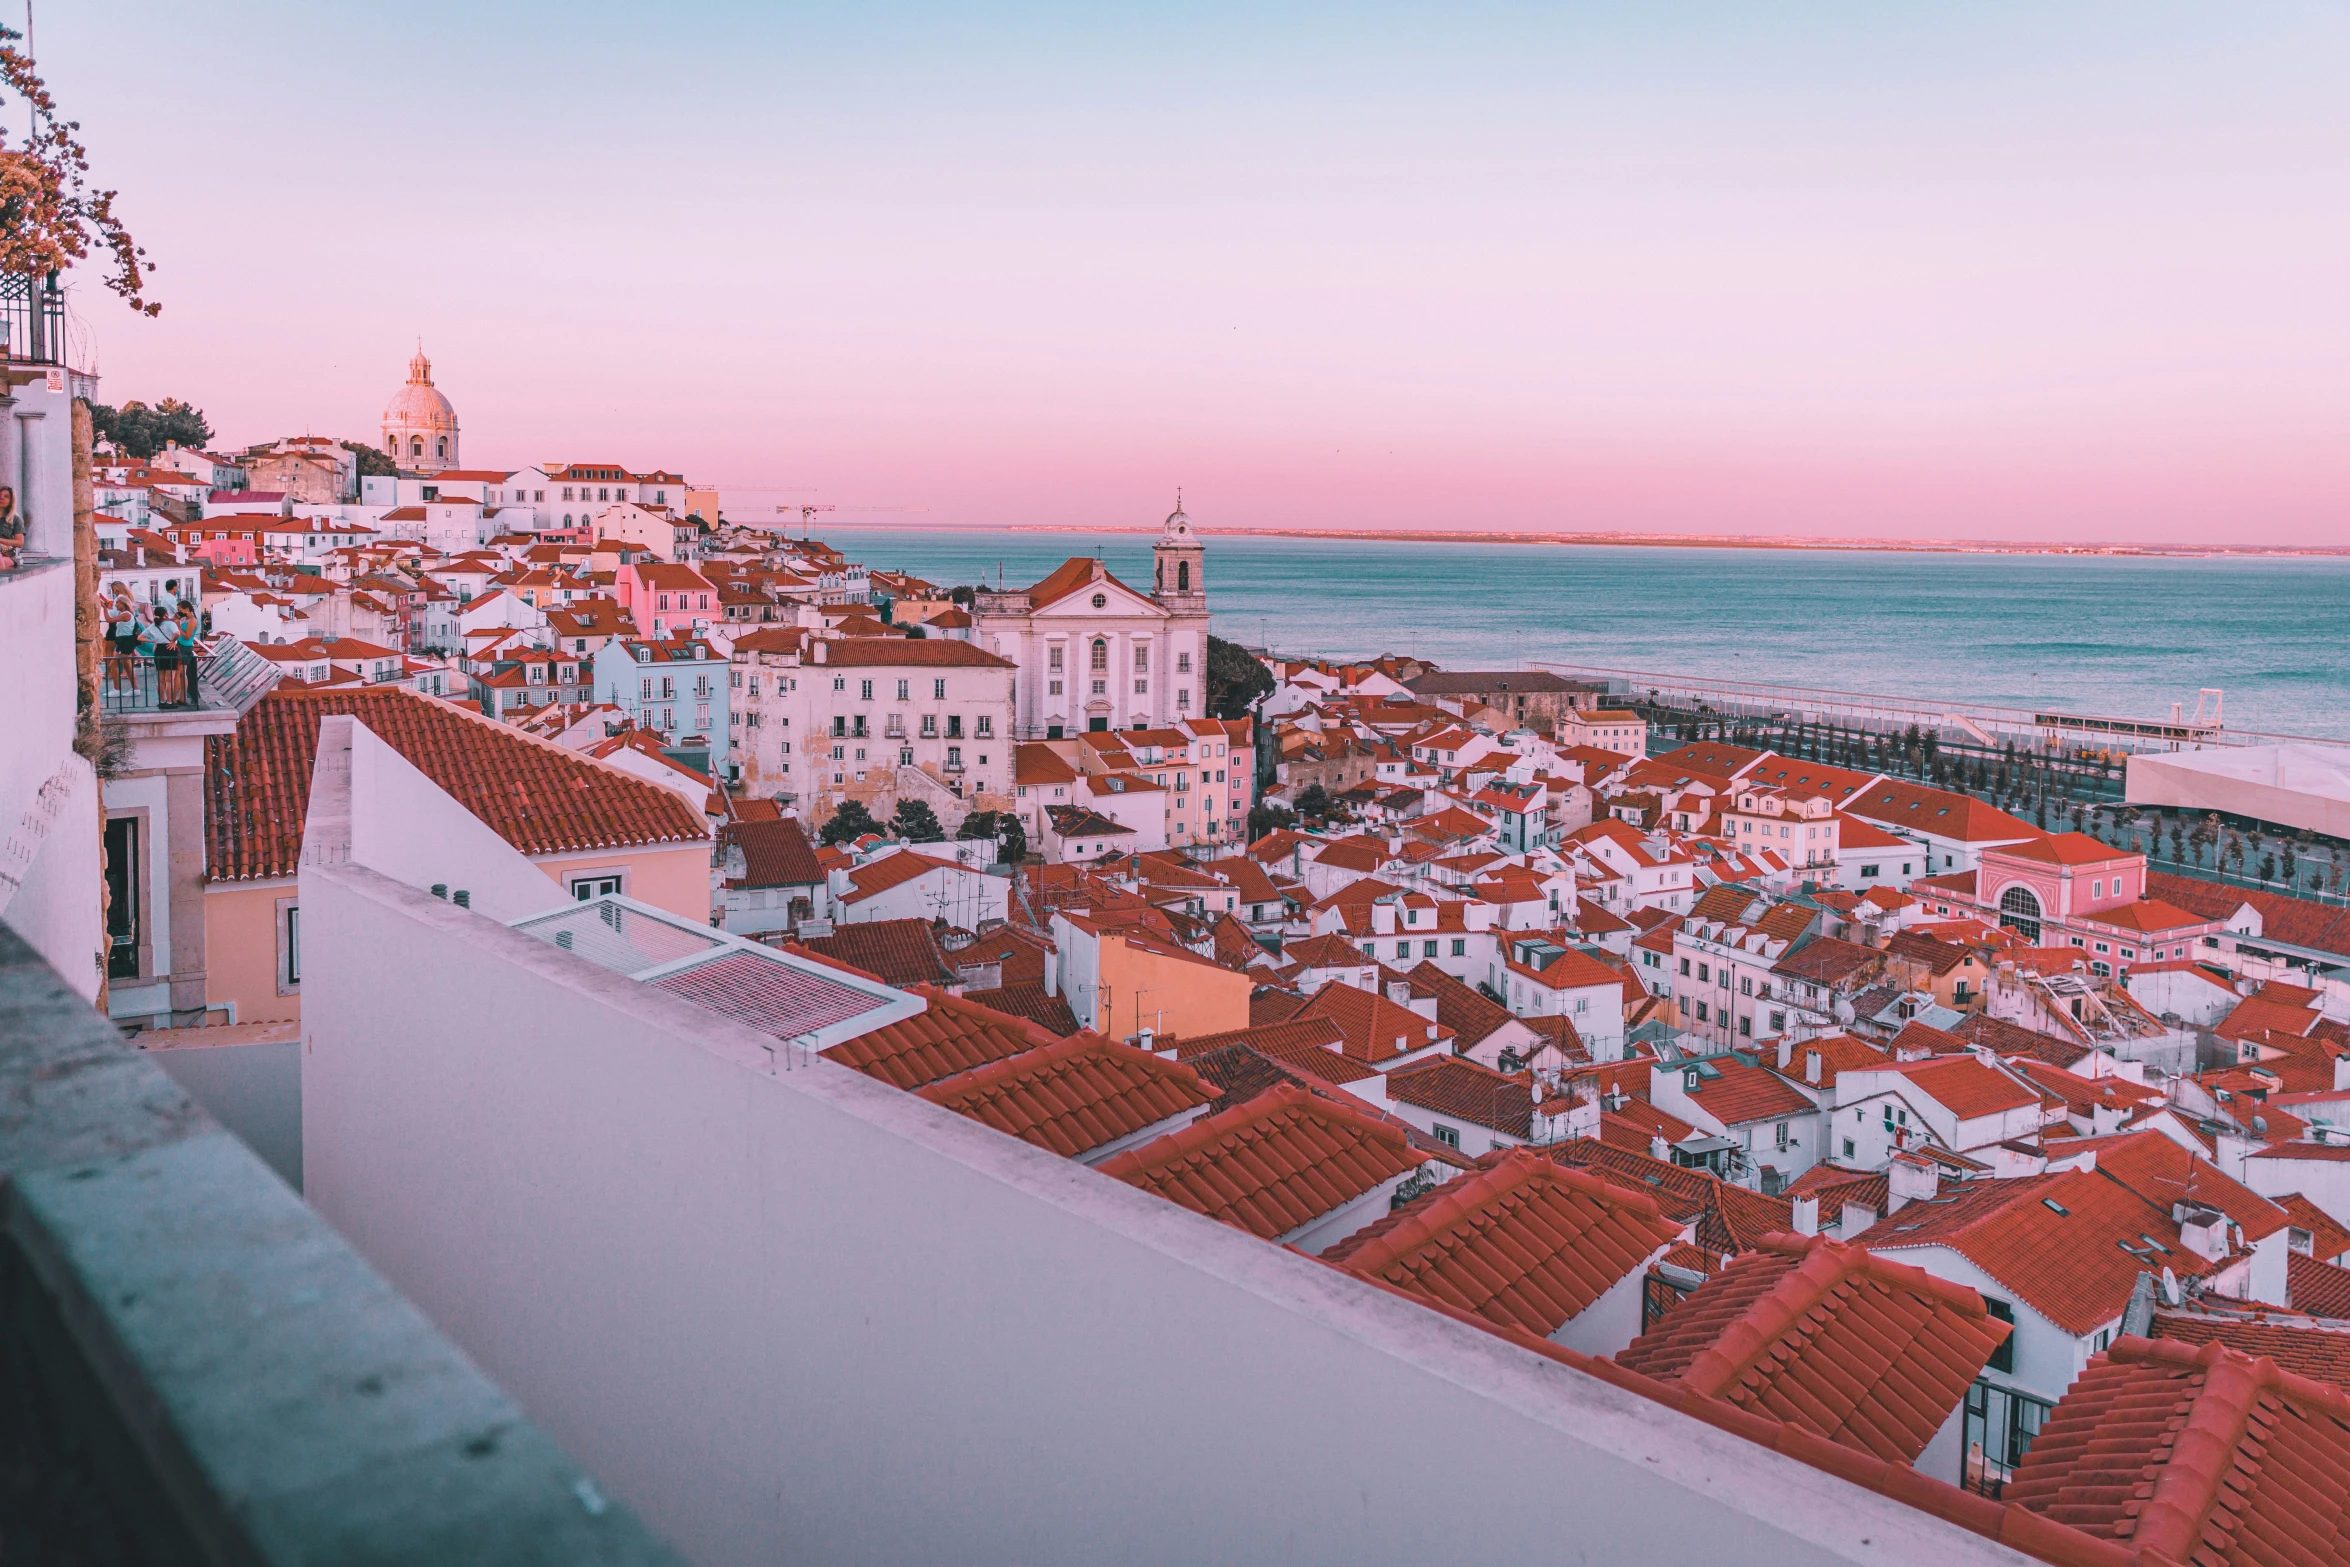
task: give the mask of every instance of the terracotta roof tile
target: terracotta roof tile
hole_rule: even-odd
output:
[[[1765,1235],[1793,1230],[1792,1203],[1785,1196],[1770,1196],[1728,1183],[1705,1171],[1679,1166],[1593,1139],[1578,1139],[1546,1146],[1543,1152],[1554,1161],[1587,1169],[1627,1188],[1651,1195],[1671,1219],[1694,1227],[1697,1243],[1718,1254],[1751,1250]]]
[[[1103,1172],[1210,1217],[1276,1242],[1424,1163],[1399,1128],[1307,1090],[1283,1082],[1253,1098],[1111,1158],[1099,1167]]]
[[[965,991],[965,999],[1035,1024],[1054,1037],[1066,1037],[1079,1031],[1080,1026],[1064,995],[1047,993],[1040,978],[1008,982],[995,989]]]
[[[749,888],[812,885],[825,881],[825,873],[816,860],[814,847],[798,819],[780,817],[772,819],[740,820],[723,829],[724,843],[742,848],[746,872],[737,885]]]
[[[2158,1208],[2107,1173],[2084,1170],[1977,1183],[1928,1206],[1913,1203],[1867,1230],[1862,1242],[1879,1254],[1934,1244],[1958,1252],[2048,1320],[2074,1335],[2088,1334],[2122,1316],[2139,1274],[2166,1266],[2183,1279],[2209,1271],[2215,1265],[2184,1246],[2168,1205]],[[2147,1251],[2142,1236],[2166,1249]]]
[[[925,985],[911,988],[930,1003],[925,1012],[834,1045],[821,1052],[828,1059],[908,1091],[1051,1043],[1053,1038],[1026,1020]]]
[[[2350,1269],[2323,1262],[2296,1252],[2287,1252],[2287,1290],[2289,1303],[2294,1310],[2329,1319],[2350,1320]]]
[[[2350,1331],[2303,1321],[2260,1321],[2182,1311],[2156,1311],[2150,1337],[2195,1346],[2217,1342],[2252,1357],[2269,1359],[2286,1371],[2350,1391]]]
[[[1513,1137],[1522,1142],[1530,1140],[1537,1089],[1531,1074],[1507,1075],[1461,1057],[1443,1056],[1400,1067],[1387,1076],[1387,1090],[1392,1099]]]
[[[910,918],[837,925],[829,936],[803,937],[800,944],[812,953],[847,964],[894,986],[943,985],[955,982],[955,976],[940,951],[929,921]]]
[[[1732,1261],[1615,1358],[1631,1369],[1805,1428],[1844,1446],[1893,1462],[1915,1462],[2011,1329],[1989,1317],[1978,1292],[1822,1237],[1776,1235]]]
[[[233,734],[207,737],[204,784],[207,875],[215,882],[284,878],[297,874],[320,721],[330,715],[351,715],[511,844],[525,854],[548,854],[662,843],[708,842],[707,824],[676,792],[398,685],[275,690],[240,718]]]
[[[2005,1491],[2007,1499],[2095,1538],[2128,1544],[2140,1559],[2212,1566],[2340,1563],[2350,1554],[2350,1395],[2210,1341],[2201,1347],[2126,1337],[2088,1365],[2037,1434]]]
[[[1091,1033],[1082,1033],[927,1085],[916,1091],[925,1099],[1065,1157],[1078,1158],[1162,1122],[1210,1104],[1219,1094],[1189,1068]]]
[[[1565,1168],[1526,1149],[1511,1149],[1480,1162],[1478,1170],[1456,1178],[1323,1254],[1351,1272],[1543,1338],[1553,1333],[1680,1238],[1680,1226],[1663,1217],[1655,1201],[1580,1170]]]

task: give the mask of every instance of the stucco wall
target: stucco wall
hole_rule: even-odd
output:
[[[597,1473],[698,1563],[1346,1563],[1563,1559],[1641,1563],[2022,1562],[1994,1544],[1776,1455],[821,1060],[763,1065],[774,1042],[356,868],[305,872],[312,950],[304,1087],[306,1172],[314,1205]],[[1423,1441],[1421,1430],[1476,1432],[1474,1442]],[[399,978],[432,974],[429,998]]]
[[[204,901],[207,965],[207,1002],[215,1008],[233,1002],[237,1024],[289,1020],[300,1017],[300,992],[279,995],[278,901],[296,896],[296,883],[289,880],[250,884],[218,882],[207,888]]]

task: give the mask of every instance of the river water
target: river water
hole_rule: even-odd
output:
[[[1300,655],[1417,654],[1450,668],[1516,667],[1538,658],[1641,671],[2152,719],[2194,707],[2201,688],[2224,690],[2227,728],[2350,739],[2350,558],[2195,558],[1348,541],[1206,534],[1207,584],[1217,635]],[[817,533],[868,566],[908,570],[940,583],[1030,584],[1069,556],[1100,554],[1121,579],[1148,591],[1151,534],[1025,533],[842,527]]]

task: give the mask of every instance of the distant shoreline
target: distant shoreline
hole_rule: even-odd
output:
[[[1672,548],[2205,559],[2236,557],[2283,558],[2350,558],[2350,546],[2171,545],[2100,543],[2060,544],[1975,540],[1909,540],[1755,536],[1698,536],[1665,534],[1279,528],[1225,528],[1204,531],[1205,538],[1289,538],[1331,541]],[[882,533],[923,532],[1155,536],[1157,528],[1089,527],[1033,524],[985,526],[927,523],[916,525],[822,524],[815,530],[844,529]]]

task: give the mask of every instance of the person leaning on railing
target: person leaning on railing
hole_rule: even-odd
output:
[[[17,505],[13,487],[0,486],[0,570],[12,570],[19,564],[25,543],[25,527]]]

